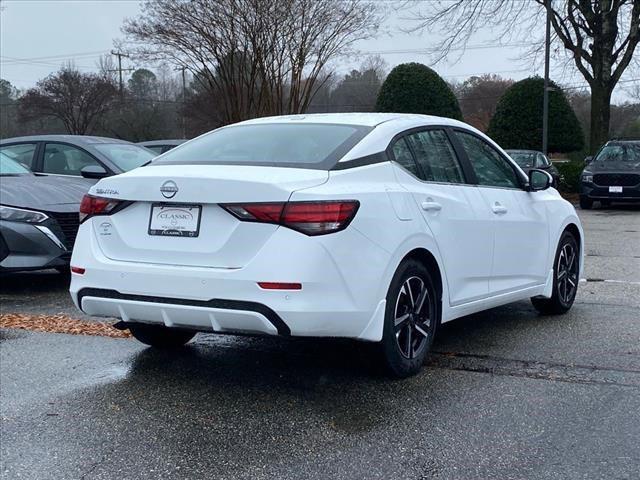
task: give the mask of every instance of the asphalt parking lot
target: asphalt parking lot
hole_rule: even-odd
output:
[[[131,340],[0,330],[1,476],[8,479],[260,478],[503,479],[541,478],[548,479],[637,479],[640,475],[640,208],[621,207],[580,212],[587,235],[586,270],[574,308],[564,317],[540,317],[527,301],[450,322],[441,328],[427,367],[416,377],[401,381],[382,378],[371,364],[369,345],[342,341],[294,340],[200,335],[185,350],[174,354],[154,352]],[[2,278],[0,298],[2,312],[66,313],[80,318],[66,294],[66,276],[48,272]]]

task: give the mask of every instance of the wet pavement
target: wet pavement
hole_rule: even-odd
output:
[[[580,212],[587,234],[587,267],[576,304],[566,316],[542,317],[525,301],[451,322],[441,327],[432,356],[420,375],[400,382],[382,377],[371,360],[371,346],[347,341],[264,338],[199,335],[186,349],[173,353],[155,352],[131,340],[0,330],[1,478],[49,479],[244,478],[516,479],[527,478],[562,479],[604,478],[637,479],[640,475],[640,209],[622,208]],[[2,312],[67,313],[78,317],[66,294],[67,277],[51,273],[3,277],[0,298]]]

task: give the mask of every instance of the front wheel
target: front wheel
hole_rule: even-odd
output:
[[[164,325],[156,325],[137,323],[128,326],[131,333],[137,340],[147,345],[159,348],[176,348],[184,345],[195,336],[196,332],[181,329],[164,327]]]
[[[574,302],[578,287],[580,258],[580,251],[578,243],[576,239],[572,233],[565,231],[560,240],[556,254],[554,265],[554,280],[552,297],[548,299],[539,297],[535,297],[531,298],[533,306],[542,314],[561,314],[565,313],[570,309]]]
[[[579,202],[581,209],[591,209],[593,206],[593,200],[585,196],[580,196]]]
[[[407,260],[401,264],[393,278],[387,294],[383,336],[380,346],[383,361],[386,368],[392,376],[403,378],[416,374],[421,368],[432,344],[436,329],[439,311],[437,293],[430,273],[424,265],[414,260]]]

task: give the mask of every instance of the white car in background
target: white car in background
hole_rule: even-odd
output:
[[[420,115],[367,113],[290,116],[256,119],[218,129],[167,152],[148,165],[98,182],[81,203],[81,224],[72,258],[71,294],[76,305],[86,314],[119,318],[138,340],[155,347],[174,347],[187,343],[197,332],[244,333],[275,335],[345,337],[379,343],[380,356],[392,374],[405,377],[419,371],[440,323],[514,301],[531,298],[534,306],[543,313],[564,313],[573,305],[583,261],[583,232],[574,208],[552,188],[550,174],[533,168],[528,177],[491,139],[468,125],[455,120]]]

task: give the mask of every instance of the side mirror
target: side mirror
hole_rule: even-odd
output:
[[[539,191],[547,189],[553,185],[553,178],[547,171],[539,169],[531,169],[528,174],[529,180],[529,191]]]
[[[108,176],[107,172],[102,166],[98,165],[88,165],[81,169],[81,173],[82,177],[90,179],[100,179]]]
[[[593,156],[587,156],[586,158],[585,156],[584,162],[585,166],[588,165],[592,162],[593,158]]]

